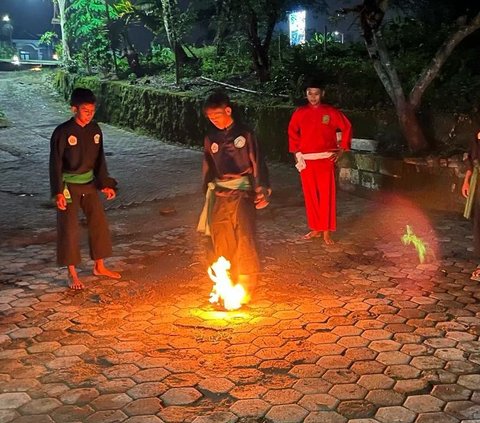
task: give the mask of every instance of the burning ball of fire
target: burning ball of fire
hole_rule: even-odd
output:
[[[247,298],[247,294],[244,288],[241,284],[234,284],[231,279],[229,271],[231,267],[231,263],[222,256],[214,263],[209,267],[208,272],[209,276],[214,283],[214,285],[210,294],[210,302],[219,304],[223,303],[224,308],[228,310],[235,310],[240,308]]]

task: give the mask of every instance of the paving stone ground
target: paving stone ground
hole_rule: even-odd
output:
[[[195,233],[195,222],[203,199],[193,186],[166,196],[159,187],[156,201],[142,201],[109,210],[116,252],[110,263],[124,273],[120,281],[105,280],[89,275],[90,261],[81,268],[88,289],[74,293],[65,287],[65,269],[56,269],[53,238],[37,236],[39,229],[51,235],[54,210],[41,207],[41,201],[21,208],[13,194],[5,193],[23,228],[20,235],[11,230],[15,223],[10,212],[1,213],[0,228],[4,235],[0,252],[0,422],[129,422],[235,422],[480,423],[480,284],[468,278],[476,263],[471,251],[471,226],[457,215],[424,211],[405,199],[386,194],[376,202],[340,193],[337,244],[326,247],[320,240],[302,241],[299,236],[307,229],[296,174],[283,165],[274,165],[272,174],[276,193],[269,208],[259,212],[259,242],[264,272],[248,304],[238,311],[226,312],[208,302],[211,284],[205,270],[213,258],[207,254],[207,241]],[[178,175],[152,168],[158,158],[138,153],[138,136],[106,126],[111,133],[122,132],[124,147],[112,146],[113,158],[126,150],[142,173],[128,181],[131,195],[141,199],[145,180],[152,187],[178,182]],[[199,153],[145,138],[144,146],[155,154],[170,150],[172,161],[177,151],[186,174],[193,180],[198,168]],[[428,244],[426,261],[421,264],[414,248],[401,242],[407,224]],[[21,82],[0,75],[0,108],[17,107],[2,95],[5,86],[22,91]],[[38,172],[45,165],[45,145],[31,158]],[[0,130],[0,149],[13,149],[14,131],[6,139]],[[6,180],[15,181],[18,165],[1,169]],[[23,186],[31,184],[25,175],[21,178]],[[32,125],[32,132],[44,131]]]

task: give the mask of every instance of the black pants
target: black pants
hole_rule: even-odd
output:
[[[232,263],[231,273],[235,277],[240,274],[247,275],[255,274],[259,272],[259,263],[255,238],[256,230],[256,211],[251,193],[240,191],[236,193],[225,197],[217,195],[212,215],[211,232],[214,252],[217,258],[223,256]]]
[[[111,255],[112,249],[110,234],[104,210],[94,183],[84,185],[74,184],[68,185],[72,200],[67,206],[66,211],[57,210],[57,261],[60,266],[73,265],[78,265],[81,261],[79,231],[79,210],[82,209],[87,219],[89,240],[90,256],[93,260],[102,259]]]

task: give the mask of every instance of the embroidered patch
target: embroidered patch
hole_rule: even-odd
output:
[[[214,154],[218,152],[219,147],[217,143],[212,143],[211,148],[211,152]]]
[[[245,137],[241,136],[239,136],[234,140],[234,144],[236,148],[243,148],[245,146],[246,142],[246,141]]]
[[[322,118],[322,123],[325,124],[329,124],[330,120],[330,116],[328,115],[323,115]]]
[[[68,143],[70,146],[74,146],[77,145],[77,138],[74,136],[72,135],[68,137]]]
[[[94,138],[94,142],[95,144],[99,144],[100,142],[100,134],[95,134]]]

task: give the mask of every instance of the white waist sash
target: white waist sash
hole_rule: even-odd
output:
[[[295,166],[299,172],[300,172],[306,168],[306,161],[308,160],[312,160],[327,159],[334,155],[336,153],[332,152],[309,153],[302,154],[304,153],[298,152],[295,155],[297,162]]]

